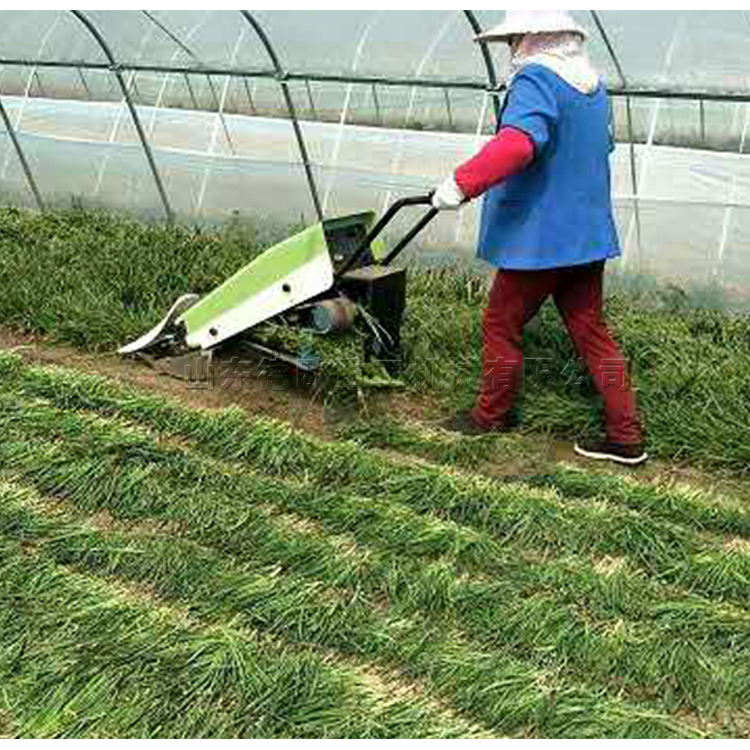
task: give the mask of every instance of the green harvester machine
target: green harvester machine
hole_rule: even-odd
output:
[[[215,353],[238,342],[263,356],[276,358],[305,371],[315,370],[315,360],[298,352],[273,348],[255,335],[264,324],[272,323],[315,331],[323,335],[334,334],[358,326],[364,327],[364,358],[380,360],[391,374],[397,374],[401,367],[400,333],[406,302],[406,269],[392,266],[394,260],[438,213],[431,205],[431,194],[398,199],[377,222],[372,212],[324,220],[268,249],[207,295],[188,294],[179,298],[160,322],[148,332],[119,350],[122,355],[139,356],[161,369],[181,377],[194,366],[197,358],[208,364]],[[430,207],[389,252],[379,236],[401,210],[411,206]]]

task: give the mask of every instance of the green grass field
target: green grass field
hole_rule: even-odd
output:
[[[634,363],[653,453],[703,470],[691,485],[663,473],[608,473],[552,459],[541,450],[542,435],[568,437],[595,424],[587,385],[528,383],[522,433],[463,439],[375,409],[338,425],[335,439],[296,430],[282,421],[234,409],[197,409],[148,390],[0,350],[0,737],[746,737],[750,732],[750,496],[746,474],[750,456],[750,322],[715,311],[692,310],[657,297],[650,307],[619,295],[610,300],[611,320]],[[268,240],[236,227],[222,234],[145,225],[101,214],[38,215],[0,211],[0,324],[99,352],[150,326],[163,312],[162,297],[210,288]],[[427,399],[438,413],[470,402],[478,355],[478,321],[487,284],[465,272],[413,272],[405,346],[411,364],[429,355],[439,377],[407,382],[403,396]],[[528,350],[565,359],[571,353],[549,309],[529,332]]]
[[[248,420],[240,410],[198,411],[98,378],[58,368],[24,365],[16,355],[1,355],[0,544],[0,708],[5,734],[25,736],[612,736],[746,735],[750,670],[750,613],[746,607],[750,563],[750,515],[742,502],[729,496],[561,467],[554,473],[498,481],[445,463],[397,457],[350,441],[325,442],[268,419]]]

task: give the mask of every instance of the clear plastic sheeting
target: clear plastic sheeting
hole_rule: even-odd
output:
[[[747,91],[750,81],[747,66],[747,46],[750,42],[750,16],[747,10],[727,10],[711,11],[682,10],[641,12],[625,11],[600,11],[599,15],[619,55],[630,84],[656,87],[665,86],[672,90],[689,89],[709,89],[715,91]]]
[[[82,62],[101,64],[107,62],[104,54],[95,41],[83,33],[79,21],[67,11],[2,11],[2,22],[0,26],[0,47],[3,57],[10,59],[15,58],[37,60],[51,59],[56,61],[73,63]]]
[[[493,131],[509,63],[504,45],[481,46],[472,41],[476,31],[500,22],[503,11],[0,11],[0,99],[5,115],[0,124],[0,193],[4,202],[41,207],[82,203],[189,221],[215,221],[239,215],[261,222],[296,224],[316,221],[319,205],[325,217],[367,209],[383,210],[396,197],[432,188],[455,164],[475,151]],[[619,266],[626,272],[687,284],[718,284],[731,298],[750,299],[750,163],[750,77],[746,63],[750,37],[750,14],[744,11],[574,11],[575,17],[590,30],[589,52],[613,94],[613,125],[619,144],[615,154],[613,191],[625,255]],[[441,215],[422,238],[419,258],[444,262],[474,253],[478,204],[455,214]]]

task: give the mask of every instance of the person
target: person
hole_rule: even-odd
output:
[[[478,242],[478,256],[497,268],[483,319],[483,375],[474,409],[459,413],[442,425],[448,429],[470,435],[509,429],[509,413],[523,380],[522,329],[551,295],[580,357],[585,363],[604,402],[606,440],[578,440],[574,451],[585,457],[633,465],[647,461],[635,396],[626,364],[602,317],[602,284],[605,261],[621,254],[611,203],[609,155],[614,148],[607,91],[589,61],[585,48],[587,33],[566,11],[522,11],[507,11],[503,22],[476,39],[507,42],[511,50],[511,75],[497,133],[476,156],[460,166],[433,193],[433,207],[450,211],[485,193]]]

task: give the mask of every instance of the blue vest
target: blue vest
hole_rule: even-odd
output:
[[[609,155],[613,148],[609,124],[609,104],[605,88],[602,84],[591,94],[583,94],[546,67],[532,63],[516,75],[507,94],[500,127],[510,126],[527,133],[535,144],[535,158],[525,170],[490,189],[485,196],[481,216],[478,256],[498,268],[520,270],[548,269],[589,263],[621,255],[611,202]]]

